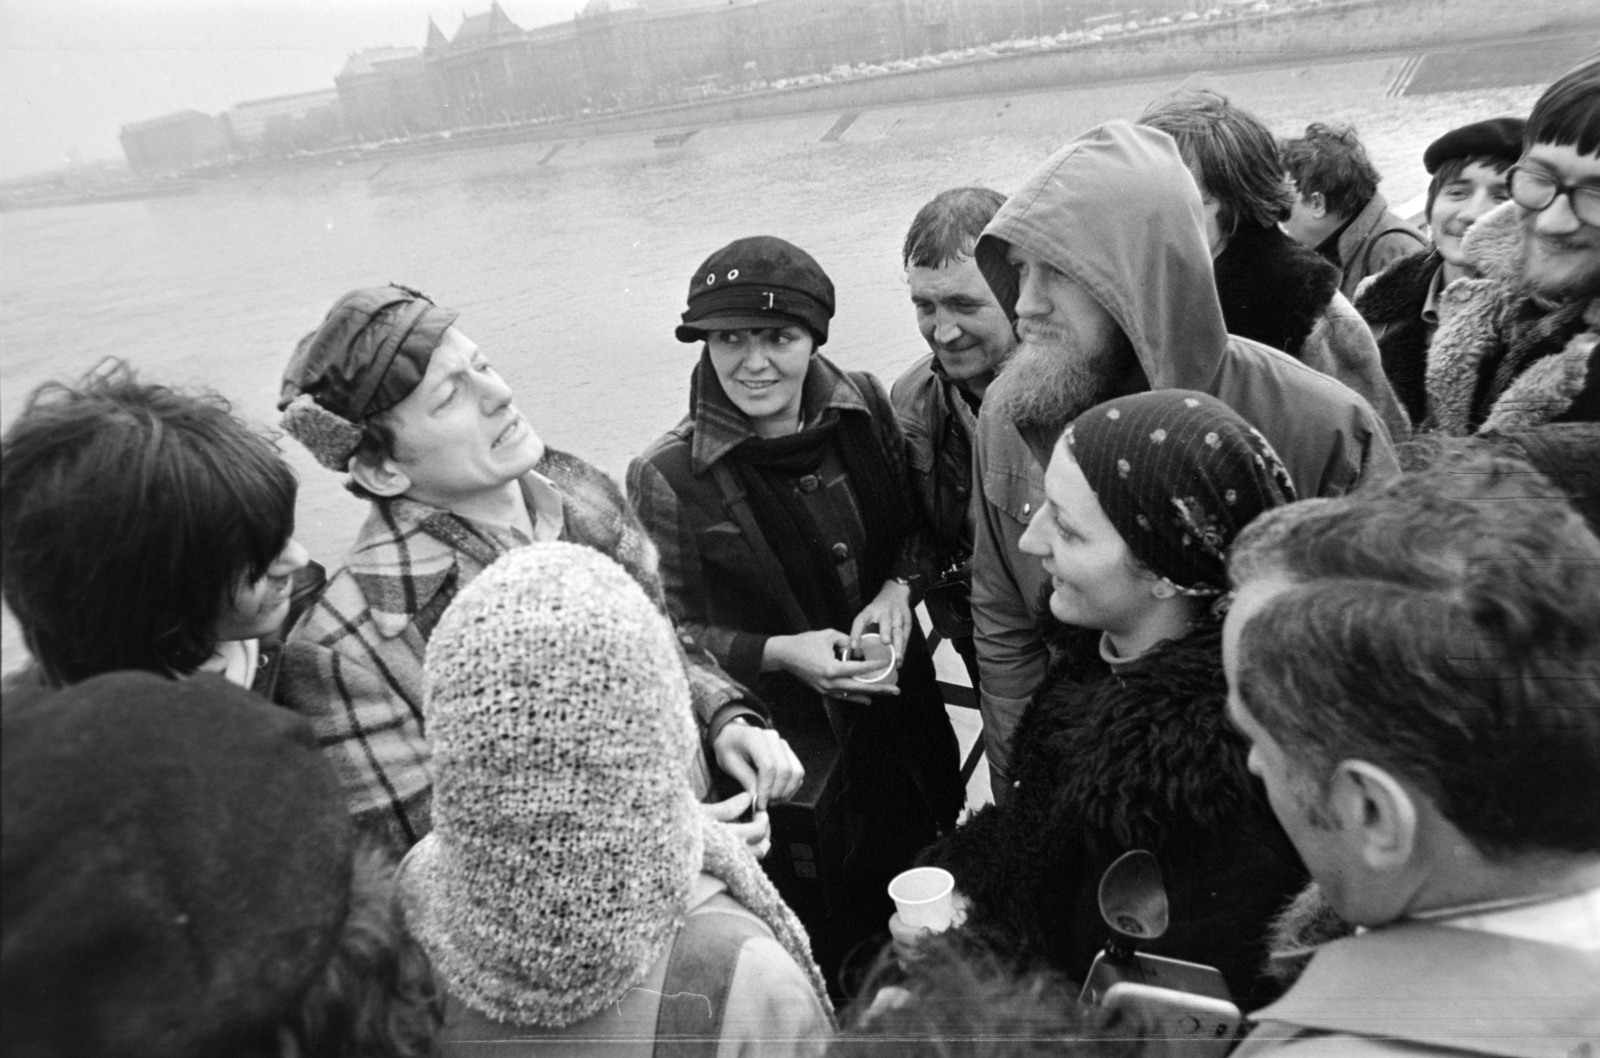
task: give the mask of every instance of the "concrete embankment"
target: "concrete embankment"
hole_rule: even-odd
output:
[[[392,147],[400,155],[649,131],[663,131],[828,111],[840,112],[939,99],[1047,90],[1070,86],[1174,76],[1203,71],[1342,61],[1386,54],[1427,51],[1407,73],[1419,88],[1449,68],[1448,54],[1490,42],[1520,69],[1508,70],[1505,62],[1476,65],[1478,79],[1500,77],[1499,84],[1538,82],[1600,45],[1600,6],[1589,0],[1549,0],[1528,4],[1508,4],[1501,0],[1347,0],[1320,8],[1254,15],[1214,22],[1185,23],[1075,47],[1000,55],[936,67],[776,91],[721,97],[688,104],[533,127],[459,134],[446,145],[435,141]]]

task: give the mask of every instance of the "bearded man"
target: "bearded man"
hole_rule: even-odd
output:
[[[975,502],[973,605],[986,750],[997,800],[1006,797],[1011,734],[1048,663],[1038,624],[1049,582],[1037,558],[1022,553],[1017,541],[1042,500],[1042,469],[1064,427],[1081,412],[1116,395],[1154,388],[1194,389],[1217,396],[1255,426],[1280,454],[1301,496],[1338,495],[1369,474],[1389,474],[1397,469],[1389,434],[1369,404],[1349,387],[1273,348],[1227,334],[1216,289],[1200,194],[1173,139],[1164,132],[1115,121],[1086,132],[1046,161],[1003,206],[976,245],[975,259],[1003,307],[1014,311],[1021,345],[989,389],[979,416],[974,459],[982,495]]]
[[[1526,429],[1550,423],[1600,422],[1600,163],[1600,59],[1585,63],[1556,81],[1536,103],[1525,127],[1521,160],[1509,170],[1510,201],[1475,223],[1462,242],[1462,253],[1479,277],[1459,280],[1441,294],[1440,324],[1427,357],[1428,425],[1452,435]]]

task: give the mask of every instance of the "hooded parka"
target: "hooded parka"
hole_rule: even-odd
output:
[[[1007,255],[1013,245],[1037,255],[1092,295],[1107,310],[1130,341],[1152,389],[1192,389],[1218,397],[1263,433],[1280,456],[1303,497],[1340,495],[1367,475],[1398,472],[1391,438],[1371,406],[1350,388],[1277,350],[1227,334],[1213,275],[1199,192],[1172,139],[1162,132],[1117,120],[1085,132],[1039,167],[990,222],[974,251],[979,267],[1006,309],[1014,308],[1016,283]],[[1036,627],[1046,577],[1038,559],[1020,552],[1018,539],[1043,500],[1043,470],[1012,423],[995,414],[1000,402],[989,398],[980,413],[975,441],[976,492],[973,608],[982,682],[980,698],[992,784],[1003,799],[1010,737],[1047,665],[1046,649]]]

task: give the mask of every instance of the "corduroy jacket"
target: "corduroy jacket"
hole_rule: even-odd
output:
[[[505,532],[403,497],[376,501],[344,565],[334,573],[322,595],[291,632],[284,653],[279,699],[310,718],[343,783],[356,824],[401,853],[431,830],[431,748],[427,737],[423,669],[426,646],[433,629],[456,593],[515,543]],[[591,546],[619,563],[664,607],[656,552],[616,485],[598,469],[571,455],[549,449],[535,470],[552,482],[562,495],[564,523],[560,539]],[[735,716],[748,715],[765,724],[764,710],[704,652],[686,643],[686,662],[696,715],[708,739]]]

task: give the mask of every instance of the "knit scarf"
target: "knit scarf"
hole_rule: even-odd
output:
[[[1487,357],[1481,368],[1468,427],[1474,431],[1486,420],[1495,403],[1521,374],[1536,361],[1559,352],[1584,325],[1584,316],[1591,299],[1580,299],[1561,304],[1553,309],[1532,295],[1525,295],[1507,307],[1504,352],[1496,361]]]
[[[785,902],[751,853],[726,825],[702,815],[704,848],[702,870],[726,884],[730,895],[741,905],[762,920],[804,973],[826,1010],[833,1010],[823,977],[812,955],[808,935],[795,913]]]
[[[831,447],[841,459],[861,516],[866,548],[861,563],[860,584],[873,590],[887,578],[907,534],[915,528],[915,518],[906,497],[904,483],[894,478],[879,446],[869,414],[826,407],[817,422],[783,438],[747,438],[724,456],[747,495],[754,519],[784,571],[789,588],[812,628],[848,629],[861,602],[846,598],[836,567],[837,563],[813,516],[792,485],[792,479],[819,471]],[[694,374],[695,407],[704,402],[732,405],[706,355]],[[811,372],[824,370],[813,361]]]

